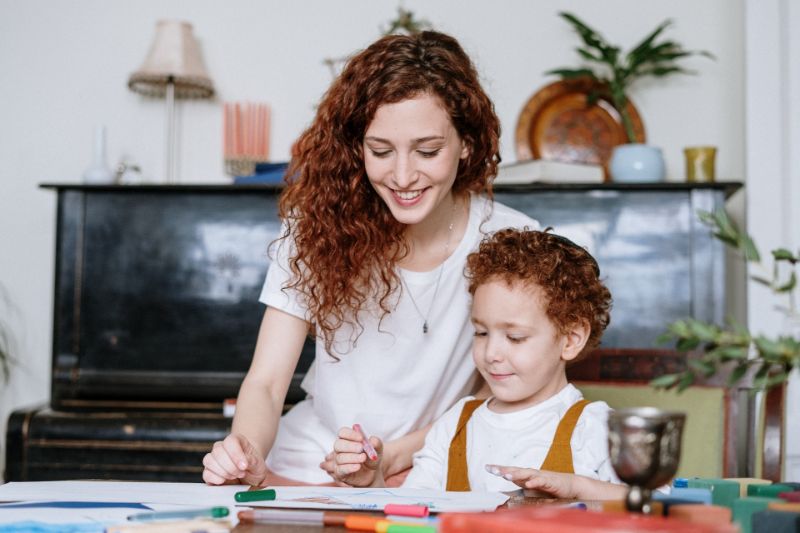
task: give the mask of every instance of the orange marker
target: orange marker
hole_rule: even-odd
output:
[[[345,517],[345,527],[349,530],[374,532],[381,522],[388,522],[385,517],[365,515],[349,515]]]
[[[361,424],[354,424],[353,429],[357,431],[361,435],[362,439],[362,444],[364,452],[365,452],[370,460],[374,461],[378,459],[378,456],[376,451],[369,441],[368,438],[360,425]]]

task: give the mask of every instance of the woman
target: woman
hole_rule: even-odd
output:
[[[357,423],[384,440],[383,471],[388,477],[410,467],[412,453],[421,447],[429,424],[477,384],[470,354],[469,300],[463,272],[466,256],[478,245],[483,234],[504,227],[536,226],[532,218],[490,201],[491,183],[498,165],[499,122],[471,62],[455,39],[433,31],[411,36],[386,36],[352,58],[323,98],[314,121],[294,145],[291,179],[280,200],[280,214],[285,223],[260,299],[267,305],[252,364],[240,391],[231,434],[204,457],[204,480],[211,485],[237,481],[257,485],[293,480],[306,483],[329,483],[334,466],[330,452],[339,428]],[[305,338],[312,327],[316,337],[316,359],[303,384],[309,396],[281,419],[283,402]]]

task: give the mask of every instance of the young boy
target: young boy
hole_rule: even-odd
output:
[[[606,419],[609,408],[605,402],[585,402],[579,390],[567,382],[565,366],[597,346],[610,318],[611,295],[599,278],[599,266],[590,254],[567,239],[551,233],[505,229],[482,241],[479,250],[468,257],[466,271],[472,302],[472,322],[475,329],[473,360],[492,392],[487,401],[465,397],[433,424],[422,449],[414,455],[413,468],[402,486],[456,491],[475,490],[507,491],[521,487],[561,498],[617,499],[625,496],[626,488],[619,484],[609,462]],[[337,481],[357,486],[383,486],[380,464],[382,442],[374,436],[369,440],[378,453],[378,458],[371,461],[363,451],[362,434],[350,428],[342,428],[334,445]]]

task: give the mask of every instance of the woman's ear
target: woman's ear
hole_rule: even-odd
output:
[[[562,350],[561,358],[565,361],[570,361],[576,358],[581,352],[585,346],[591,333],[591,329],[588,323],[584,322],[580,322],[575,324],[569,328],[565,336],[565,343]]]
[[[470,150],[469,146],[466,141],[462,139],[461,141],[462,145],[462,151],[461,149],[460,159],[465,159],[469,156],[470,152]]]

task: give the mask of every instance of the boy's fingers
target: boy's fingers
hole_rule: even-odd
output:
[[[488,464],[484,466],[487,472],[500,477],[504,477],[508,474],[519,470],[518,468],[501,466],[499,465]]]

